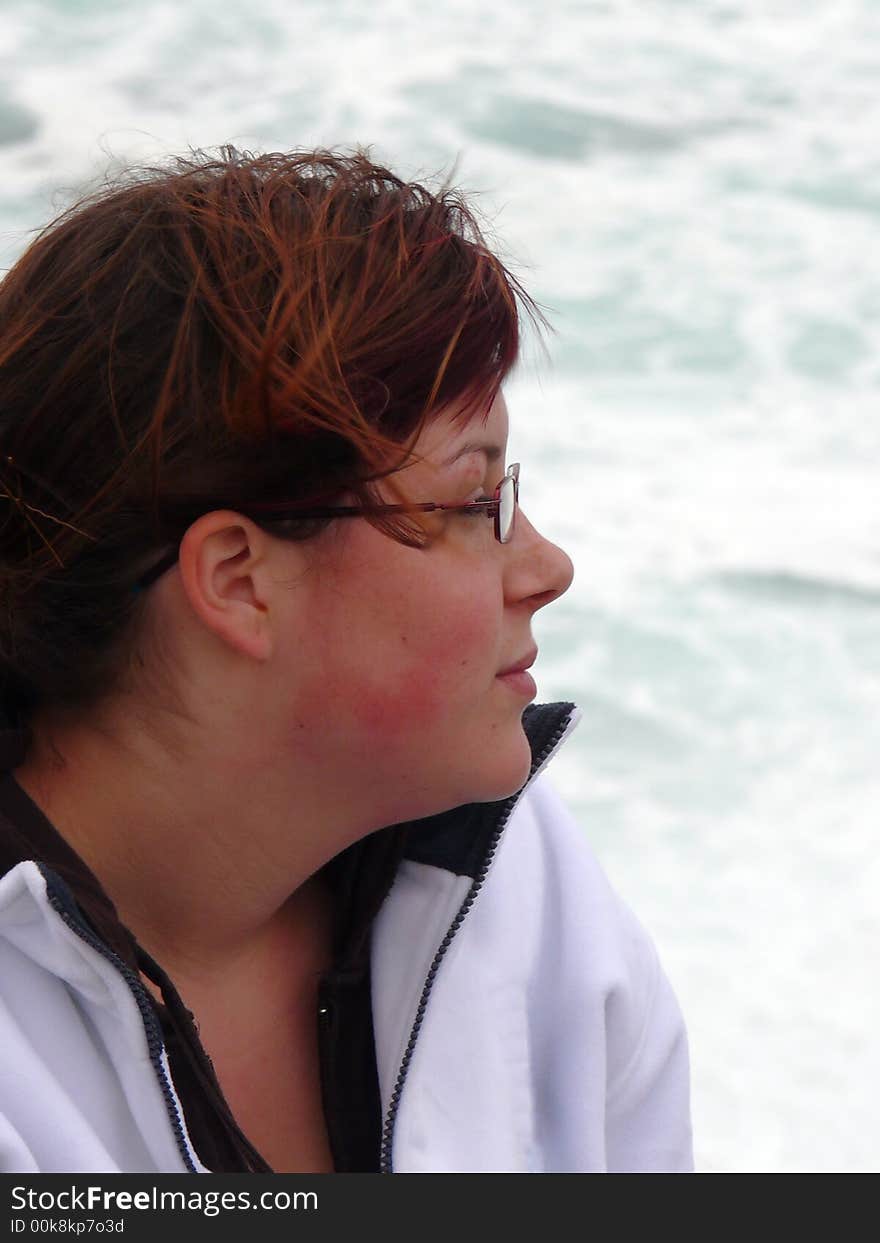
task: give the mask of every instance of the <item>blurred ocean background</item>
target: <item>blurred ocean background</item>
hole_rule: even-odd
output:
[[[533,520],[567,548],[577,567],[572,592],[538,619],[540,697],[576,699],[585,719],[552,770],[615,884],[653,933],[690,1023],[697,1161],[702,1171],[870,1171],[880,1167],[880,416],[880,4],[873,0],[464,0],[149,0],[0,0],[0,268],[9,266],[37,227],[109,166],[227,142],[260,150],[363,144],[407,177],[447,172],[482,205],[495,243],[556,326],[544,356],[533,342],[507,392],[514,423],[511,457],[524,461],[523,501]]]

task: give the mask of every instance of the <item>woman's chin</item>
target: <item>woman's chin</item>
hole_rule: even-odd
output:
[[[475,774],[467,796],[458,800],[453,806],[469,803],[484,803],[500,801],[518,793],[527,781],[531,770],[532,755],[528,741],[520,726],[518,732],[519,736],[512,738],[503,751],[499,746],[494,754],[490,754],[491,764],[485,764],[479,773]]]
[[[502,801],[519,792],[528,780],[532,761],[531,749],[521,723],[518,721],[502,730],[489,731],[485,741],[446,752],[444,763],[418,774],[411,757],[401,758],[397,776],[386,773],[386,780],[377,783],[380,805],[375,808],[376,824],[394,824],[423,819],[474,803],[488,803]]]

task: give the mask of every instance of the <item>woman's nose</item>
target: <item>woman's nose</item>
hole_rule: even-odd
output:
[[[509,546],[512,554],[508,568],[507,595],[510,600],[528,600],[534,609],[543,607],[561,596],[571,585],[574,572],[572,561],[562,549],[537,531],[519,508],[516,517],[516,529]]]

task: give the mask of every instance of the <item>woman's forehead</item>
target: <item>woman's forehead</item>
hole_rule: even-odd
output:
[[[437,466],[450,466],[472,454],[484,453],[489,463],[503,462],[508,435],[508,412],[503,394],[499,392],[487,411],[479,408],[466,422],[460,419],[460,405],[453,405],[433,418],[422,432],[416,444],[416,452]]]

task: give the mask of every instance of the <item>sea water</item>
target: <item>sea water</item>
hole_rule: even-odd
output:
[[[483,209],[491,238],[553,323],[544,355],[533,338],[507,391],[514,424],[510,457],[523,460],[522,500],[532,519],[571,552],[577,572],[570,594],[536,619],[541,697],[577,700],[584,721],[552,770],[616,886],[652,932],[687,1015],[692,1047],[696,1152],[702,1170],[873,1170],[880,1164],[878,1043],[880,710],[880,8],[873,0],[563,0],[369,0],[186,0],[3,0],[0,16],[0,266],[8,266],[38,225],[109,166],[227,142],[259,150],[363,144],[408,177],[449,171]]]

